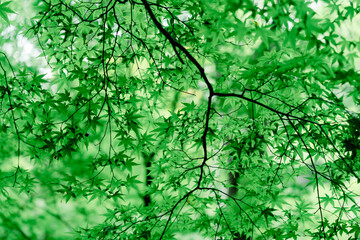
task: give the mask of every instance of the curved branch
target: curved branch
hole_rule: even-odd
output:
[[[151,9],[150,5],[146,0],[142,0],[143,3],[150,17],[156,26],[163,35],[169,40],[172,45],[174,49],[177,48],[181,50],[186,56],[196,67],[198,69],[210,92],[210,95],[213,95],[214,91],[213,88],[206,75],[204,69],[200,64],[190,53],[186,48],[179,43],[165,30],[161,24],[156,18],[152,10]]]

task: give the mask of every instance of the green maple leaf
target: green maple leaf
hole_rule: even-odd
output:
[[[8,24],[10,24],[7,14],[11,13],[15,13],[15,12],[6,6],[10,3],[12,2],[9,1],[7,2],[3,2],[5,3],[0,4],[0,17],[4,19]]]
[[[277,209],[271,208],[267,208],[263,210],[261,214],[265,217],[266,223],[268,226],[268,217],[272,217],[275,218],[275,215],[272,213]]]

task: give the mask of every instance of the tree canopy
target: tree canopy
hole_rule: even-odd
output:
[[[104,0],[100,1],[78,0],[0,1],[0,115],[0,239],[167,239],[358,239],[360,235],[359,201],[360,161],[360,75],[358,22],[360,17],[360,1],[241,0]]]

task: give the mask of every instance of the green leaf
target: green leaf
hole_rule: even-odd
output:
[[[15,12],[6,6],[12,2],[8,1],[6,2],[4,2],[0,4],[0,17],[4,20],[9,24],[10,24],[7,14],[11,13],[15,13]]]

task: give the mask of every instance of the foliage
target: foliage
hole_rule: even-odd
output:
[[[76,0],[43,0],[32,3],[37,15],[30,19],[25,16],[26,27],[7,16],[23,2],[1,2],[0,9],[3,30],[10,24],[28,39],[34,39],[52,73],[50,78],[30,61],[24,63],[2,50],[0,62],[1,127],[0,235],[2,239],[68,239],[70,231],[75,239],[183,239],[185,233],[196,233],[203,238],[226,239],[332,239],[337,238],[358,239],[360,226],[358,198],[360,121],[358,113],[359,99],[360,87],[358,63],[359,43],[340,31],[359,17],[360,6],[358,2],[279,0],[247,1],[109,0],[98,1]],[[16,38],[1,35],[2,43],[14,42]]]

